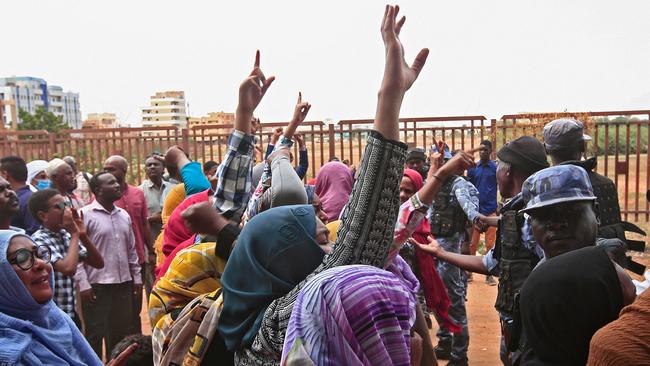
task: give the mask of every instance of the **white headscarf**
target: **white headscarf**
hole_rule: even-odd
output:
[[[27,184],[31,184],[31,182],[34,178],[36,176],[42,172],[45,171],[48,165],[48,162],[44,160],[35,160],[26,164],[27,166],[28,171]]]

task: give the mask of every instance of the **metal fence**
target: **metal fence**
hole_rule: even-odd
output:
[[[400,138],[410,146],[428,148],[434,140],[445,140],[452,150],[478,147],[482,140],[491,140],[495,152],[508,141],[523,135],[531,135],[541,139],[543,126],[552,119],[563,117],[573,117],[585,122],[587,131],[594,139],[589,145],[589,156],[598,155],[598,172],[611,178],[618,185],[621,208],[626,218],[635,221],[650,219],[650,208],[644,194],[650,184],[648,151],[650,110],[529,114],[504,115],[499,119],[488,120],[485,116],[465,116],[400,118]],[[195,160],[203,163],[210,160],[220,162],[225,154],[226,144],[232,125],[202,125],[184,129],[171,127],[103,129],[99,130],[66,130],[55,134],[44,131],[0,131],[0,147],[3,155],[20,155],[27,161],[72,155],[76,158],[80,169],[91,173],[100,170],[103,162],[109,156],[115,154],[123,155],[130,164],[129,181],[139,184],[144,178],[144,159],[154,152],[162,153],[171,146],[179,145]],[[305,121],[297,131],[303,135],[310,160],[309,177],[315,177],[320,167],[335,157],[352,165],[359,165],[366,138],[372,126],[372,120],[361,120],[342,120],[335,124],[326,124],[321,121]],[[275,128],[286,126],[286,122],[262,123],[257,132],[259,153],[265,151]],[[294,156],[298,156],[298,147],[294,146]]]

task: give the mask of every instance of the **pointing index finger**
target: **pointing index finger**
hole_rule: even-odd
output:
[[[260,62],[260,51],[258,50],[256,50],[255,62],[254,63],[254,68],[259,68]]]

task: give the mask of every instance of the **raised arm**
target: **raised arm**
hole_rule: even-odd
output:
[[[302,95],[300,91],[294,111],[293,116],[291,121],[285,130],[283,135],[285,139],[290,140],[292,139],[295,132],[298,127],[305,119],[311,107],[311,104],[302,101]]]
[[[257,49],[254,63],[254,67],[250,74],[241,84],[239,90],[239,100],[235,115],[235,120],[234,129],[247,134],[250,130],[254,112],[256,108],[263,98],[268,89],[275,79],[274,75],[267,79],[260,67],[260,53]]]
[[[292,138],[297,128],[305,119],[311,107],[309,103],[302,101],[301,93],[299,92],[298,100],[294,109],[292,120],[284,131],[282,136],[274,147],[273,151],[284,149],[289,149],[293,143]],[[249,202],[244,219],[246,221],[250,219],[257,214],[257,209],[259,206],[259,202],[258,202],[264,193],[264,184],[273,173],[269,160],[272,160],[273,154],[267,154],[269,158],[268,157],[264,164],[264,170],[256,188],[255,189]],[[281,185],[277,185],[279,188]]]
[[[255,141],[254,133],[259,121],[253,118],[254,110],[259,104],[275,77],[266,78],[260,68],[260,54],[257,50],[253,71],[241,84],[239,90],[239,100],[235,120],[235,128],[229,138],[227,152],[217,171],[217,185],[214,196],[214,207],[227,218],[238,224],[251,197],[252,173],[253,156]]]
[[[274,301],[267,307],[260,330],[251,347],[236,354],[240,365],[256,364],[270,357],[279,362],[286,330],[292,309],[299,292],[311,277],[329,268],[350,264],[368,264],[381,267],[385,264],[393,237],[393,230],[399,206],[398,188],[403,172],[407,146],[398,141],[398,118],[403,96],[413,83],[421,70],[428,54],[428,50],[422,50],[411,68],[405,63],[403,48],[398,36],[405,19],[395,22],[399,8],[390,6],[386,8],[382,25],[382,35],[386,48],[386,65],[378,99],[377,112],[374,123],[374,131],[370,134],[357,180],[349,200],[343,212],[342,224],[338,234],[337,242],[332,253],[326,256],[323,262],[317,269],[285,296]]]
[[[400,32],[406,20],[404,16],[397,22],[397,15],[399,11],[399,6],[390,6],[386,5],[381,27],[382,38],[385,46],[385,65],[382,83],[378,95],[378,100],[373,128],[385,138],[391,140],[399,140],[399,128],[397,123],[402,102],[405,93],[412,85],[417,78],[423,67],[430,51],[425,48],[420,51],[410,67],[404,59],[404,49],[399,37]]]

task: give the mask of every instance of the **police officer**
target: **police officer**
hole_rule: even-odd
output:
[[[426,161],[426,157],[424,149],[420,148],[413,148],[408,151],[408,155],[405,164],[405,168],[412,169],[418,172],[422,176],[423,180],[426,180],[429,167]]]
[[[581,157],[585,154],[585,143],[592,138],[584,134],[583,123],[574,119],[566,118],[560,118],[552,121],[545,126],[543,132],[546,150],[551,159],[553,165],[568,164],[582,167],[586,170],[598,203],[597,208],[600,223],[598,231],[598,237],[608,239],[618,238],[626,244],[628,249],[643,251],[645,245],[643,241],[627,240],[624,231],[630,231],[645,235],[645,232],[632,223],[622,221],[616,186],[612,180],[594,171],[597,164],[596,156],[582,161]],[[623,267],[634,271],[640,274],[644,272],[644,267],[628,260]]]
[[[530,226],[522,215],[517,212],[525,206],[521,193],[523,182],[532,174],[548,166],[543,145],[536,138],[524,136],[510,142],[500,149],[497,154],[498,159],[497,178],[499,191],[502,197],[510,200],[501,208],[501,218],[487,218],[481,215],[478,220],[491,221],[490,225],[498,225],[496,245],[483,257],[458,254],[442,245],[440,238],[430,241],[429,245],[419,245],[422,249],[431,253],[440,259],[442,263],[452,264],[465,270],[499,277],[499,283],[497,299],[495,306],[499,312],[502,325],[501,360],[506,365],[510,364],[505,339],[509,338],[515,306],[515,299],[523,283],[536,264],[543,256],[543,251],[534,241]]]
[[[458,171],[448,178],[442,178],[433,173],[429,179],[440,180],[443,185],[432,203],[429,214],[431,233],[445,250],[454,253],[460,253],[461,245],[464,239],[467,222],[473,223],[477,221],[480,215],[478,211],[479,205],[479,193],[471,183],[460,176],[464,171]],[[459,268],[441,259],[436,266],[446,288],[451,303],[448,311],[450,319],[462,328],[460,333],[453,334],[439,321],[440,327],[437,333],[438,339],[438,344],[435,349],[437,358],[449,359],[448,365],[467,365],[467,352],[469,340],[469,336],[465,304],[466,290],[464,275]],[[444,149],[441,153],[445,161],[452,157],[448,149]]]

